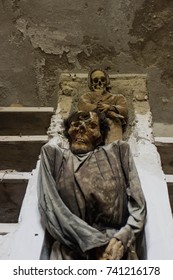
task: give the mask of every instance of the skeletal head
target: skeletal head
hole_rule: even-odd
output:
[[[92,71],[89,74],[88,78],[88,82],[89,88],[93,91],[98,91],[103,90],[105,89],[109,91],[110,87],[110,82],[108,74],[104,71],[100,69],[96,69]]]

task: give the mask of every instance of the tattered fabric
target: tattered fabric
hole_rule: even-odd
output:
[[[70,250],[78,252],[79,255],[88,257],[90,250],[107,244],[113,236],[121,240],[126,252],[135,243],[135,239],[143,229],[145,221],[146,210],[144,197],[142,191],[138,175],[127,143],[120,141],[116,141],[106,146],[100,147],[95,150],[83,155],[74,155],[70,150],[61,148],[53,144],[46,144],[42,149],[39,182],[39,206],[43,219],[45,225],[51,236],[61,244],[66,246]]]

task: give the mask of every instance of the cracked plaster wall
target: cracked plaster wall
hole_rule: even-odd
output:
[[[87,72],[92,67],[103,67],[110,73],[118,74],[129,73],[148,74],[148,84],[149,98],[154,122],[172,124],[173,88],[172,62],[173,56],[173,32],[173,2],[169,0],[137,0],[111,0],[107,1],[101,0],[90,1],[84,0],[12,0],[0,0],[0,36],[1,40],[0,49],[1,56],[0,65],[0,106],[8,106],[15,103],[20,103],[26,106],[56,106],[59,76],[63,72]]]

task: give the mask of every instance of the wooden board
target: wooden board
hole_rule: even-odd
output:
[[[15,183],[19,181],[20,179],[20,182],[28,182],[28,180],[32,178],[33,174],[32,172],[17,172],[12,170],[8,170],[2,171],[0,169],[0,181],[3,182],[8,182]]]
[[[0,143],[9,143],[13,144],[21,142],[31,142],[35,143],[40,142],[44,143],[48,141],[48,136],[46,135],[26,135],[24,136],[0,136]]]
[[[0,223],[0,235],[4,235],[8,233],[13,232],[19,227],[19,224],[15,223]]]

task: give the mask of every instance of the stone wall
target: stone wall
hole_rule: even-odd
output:
[[[107,1],[101,0],[90,1],[86,0],[5,0],[0,0],[0,36],[1,40],[0,49],[1,56],[0,65],[0,106],[9,106],[16,103],[26,106],[56,106],[59,81],[59,75],[63,72],[87,72],[92,67],[102,67],[112,74],[148,74],[148,82],[149,99],[154,121],[158,130],[158,123],[167,124],[166,131],[169,137],[169,129],[172,122],[173,88],[172,61],[173,57],[172,38],[173,22],[172,18],[173,4],[172,0],[137,0],[111,0]]]

